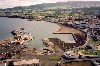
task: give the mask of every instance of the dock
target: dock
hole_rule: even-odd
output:
[[[61,52],[61,49],[55,44],[51,41],[49,40],[52,38],[44,38],[42,39],[43,43],[43,45],[44,43],[46,47],[43,49],[48,50],[55,53],[56,51],[56,53]]]
[[[72,33],[60,32],[55,31],[55,32],[52,33],[54,34],[72,34]]]

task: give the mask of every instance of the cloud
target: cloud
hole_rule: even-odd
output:
[[[27,0],[3,0],[5,1],[0,1],[0,8],[6,8],[18,6],[27,6],[31,4],[32,4],[32,2]]]

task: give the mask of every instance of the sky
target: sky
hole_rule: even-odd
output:
[[[10,8],[18,6],[26,6],[38,4],[45,3],[50,3],[61,2],[74,1],[76,0],[74,0],[0,0],[0,8],[4,8],[2,9],[6,8]],[[100,1],[100,0],[77,0],[78,1]]]

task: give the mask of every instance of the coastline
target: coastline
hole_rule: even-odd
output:
[[[62,34],[66,34],[69,33],[76,34],[76,33],[84,35],[82,34],[85,34],[77,29],[70,27],[59,24],[56,24],[60,26],[60,28],[59,28],[52,33]]]

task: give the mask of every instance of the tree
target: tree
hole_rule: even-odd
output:
[[[10,61],[8,65],[9,66],[14,66],[14,65],[13,61]]]

